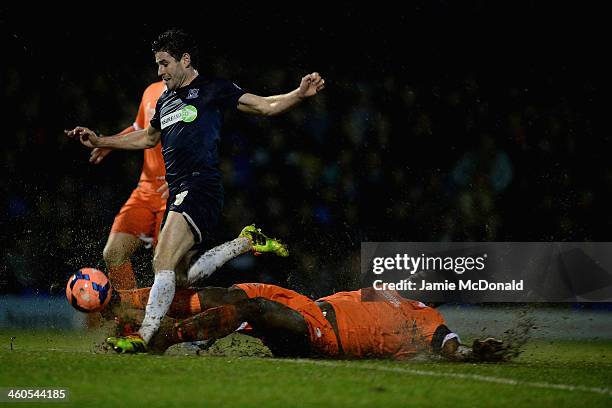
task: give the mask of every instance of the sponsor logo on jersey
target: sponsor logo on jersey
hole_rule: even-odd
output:
[[[187,123],[191,122],[195,120],[197,116],[197,110],[194,106],[190,105],[186,105],[182,110],[182,120]]]
[[[190,105],[186,105],[181,109],[170,114],[166,115],[161,118],[161,128],[164,129],[168,127],[181,121],[188,123],[193,122],[197,117],[197,110],[194,106]]]
[[[172,125],[182,120],[182,110],[180,110],[164,116],[163,116],[161,120],[161,128],[164,129],[167,127]]]

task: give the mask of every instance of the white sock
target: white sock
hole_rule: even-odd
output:
[[[227,262],[237,256],[248,252],[251,248],[251,244],[249,239],[244,237],[240,237],[220,245],[205,252],[190,268],[187,275],[188,285],[191,285],[202,278],[210,276],[215,271]]]
[[[175,272],[170,270],[161,270],[155,274],[154,284],[151,288],[145,311],[146,311],[139,333],[144,340],[148,343],[160,326],[161,320],[166,314],[173,300],[175,293]]]

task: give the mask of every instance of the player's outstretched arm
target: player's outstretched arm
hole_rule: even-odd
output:
[[[89,129],[84,127],[77,127],[71,130],[66,130],[65,134],[69,137],[80,140],[83,145],[92,148],[106,148],[130,150],[140,150],[153,147],[158,143],[161,137],[161,132],[150,125],[147,129],[139,130],[123,135],[112,136],[108,137],[99,137],[96,133]]]
[[[289,93],[264,97],[248,93],[242,95],[238,101],[238,109],[247,113],[269,116],[280,114],[292,108],[306,98],[313,96],[323,90],[325,86],[325,80],[321,77],[319,73],[315,72],[302,77],[299,87]]]
[[[90,157],[89,162],[94,164],[98,164],[114,149],[98,147],[92,150]],[[132,132],[136,130],[133,125],[128,127],[116,135],[124,135]]]

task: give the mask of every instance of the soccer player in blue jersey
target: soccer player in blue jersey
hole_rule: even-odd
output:
[[[188,261],[194,250],[219,221],[223,204],[223,191],[218,148],[224,109],[235,108],[243,112],[260,115],[273,116],[289,110],[305,99],[314,96],[324,88],[324,79],[316,72],[304,76],[297,88],[288,93],[264,97],[247,93],[231,81],[201,77],[196,70],[198,66],[197,44],[191,36],[182,30],[172,29],[161,34],[152,44],[159,75],[167,88],[157,102],[155,115],[146,129],[115,137],[98,137],[90,128],[78,127],[66,132],[69,136],[80,139],[81,143],[90,148],[101,147],[132,150],[152,148],[161,141],[169,192],[167,204],[167,215],[155,250],[153,264],[155,275],[141,328],[138,333],[123,340],[138,345],[137,349],[142,349],[158,329],[161,320],[168,310],[174,296],[177,279],[177,270]],[[235,247],[227,251],[237,251]]]

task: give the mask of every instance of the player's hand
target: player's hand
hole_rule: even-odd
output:
[[[64,131],[67,136],[72,138],[77,139],[84,145],[88,147],[93,148],[97,147],[99,143],[99,138],[96,133],[86,127],[82,127],[78,126],[71,130],[66,130]]]
[[[476,361],[489,362],[503,361],[507,360],[509,356],[509,352],[508,348],[503,341],[491,337],[483,340],[474,340],[472,347],[473,353],[473,357]]]
[[[98,164],[114,149],[106,148],[99,148],[99,147],[93,149],[90,156],[89,162],[94,164]]]
[[[321,77],[319,73],[315,72],[303,77],[298,90],[300,97],[304,98],[313,96],[324,89],[325,85],[325,80]]]
[[[164,183],[161,187],[156,190],[159,193],[161,193],[161,198],[165,199],[168,198],[169,194],[169,187],[167,182],[164,182]]]

